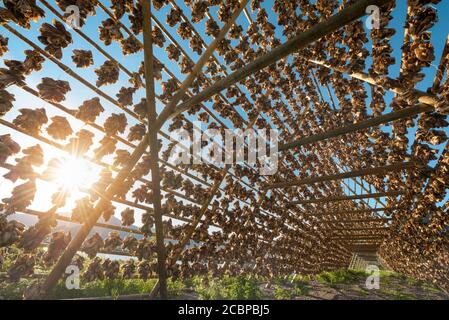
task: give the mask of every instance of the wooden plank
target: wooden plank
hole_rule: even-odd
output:
[[[350,133],[356,132],[367,128],[374,127],[394,121],[415,116],[419,114],[433,111],[434,107],[427,104],[418,104],[418,105],[392,112],[384,115],[359,122],[351,125],[308,137],[303,138],[280,145],[278,149],[280,152],[317,142],[333,138]]]
[[[417,164],[411,161],[409,162],[399,162],[384,166],[371,168],[367,168],[354,171],[341,173],[330,175],[313,177],[302,179],[296,179],[292,181],[287,181],[270,184],[263,187],[265,189],[282,188],[295,186],[308,185],[323,182],[338,180],[349,178],[359,177],[369,175],[377,175],[384,174],[388,172],[395,172],[406,169],[416,168]]]

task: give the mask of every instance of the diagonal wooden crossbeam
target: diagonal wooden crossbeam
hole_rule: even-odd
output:
[[[402,162],[384,166],[364,169],[348,172],[341,173],[330,175],[323,176],[313,177],[302,179],[296,179],[292,181],[287,181],[275,183],[264,186],[264,189],[269,189],[282,188],[296,186],[308,185],[316,183],[338,180],[349,178],[352,178],[370,175],[378,175],[385,174],[389,172],[395,172],[400,171],[405,169],[409,169],[419,167],[415,162],[410,161],[408,162]]]
[[[319,23],[308,30],[294,37],[285,43],[279,46],[221,80],[218,81],[210,87],[176,107],[176,109],[170,114],[166,114],[158,119],[158,126],[162,125],[168,118],[173,117],[187,110],[193,106],[210,98],[214,95],[251,75],[280,60],[287,56],[328,35],[346,25],[366,15],[366,8],[371,5],[376,5],[380,7],[392,1],[393,0],[360,0],[332,16],[327,20]]]
[[[433,111],[434,107],[427,104],[418,104],[418,105],[391,112],[384,115],[366,120],[343,127],[328,131],[324,133],[314,135],[279,145],[278,149],[280,152],[314,143],[336,137],[366,129],[379,126],[385,124],[398,120],[413,117],[420,114]]]
[[[367,194],[361,195],[343,196],[339,196],[322,198],[305,200],[297,201],[292,202],[292,204],[298,205],[313,204],[320,203],[335,202],[353,200],[369,199],[373,198],[388,197],[394,197],[406,194],[402,191],[392,191],[390,192],[386,192]],[[370,212],[374,210],[370,209],[368,210],[361,210],[358,212]],[[338,212],[334,213],[330,212],[329,214],[339,214]],[[384,211],[384,209],[378,211]]]

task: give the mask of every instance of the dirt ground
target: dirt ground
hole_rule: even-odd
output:
[[[368,290],[365,283],[366,278],[359,278],[349,283],[331,284],[321,282],[313,280],[308,283],[303,294],[297,295],[292,294],[292,296],[284,299],[301,300],[449,300],[449,296],[442,291],[427,283],[399,276],[387,276],[380,279],[379,289]],[[287,292],[294,289],[287,283],[280,285],[268,285],[265,283],[260,285],[260,288],[263,293],[263,298],[269,300],[280,299],[279,295],[275,292],[281,288]],[[185,290],[182,294],[174,299],[183,299],[194,300],[198,299],[198,295],[192,290]]]

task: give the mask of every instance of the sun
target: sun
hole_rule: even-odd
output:
[[[93,167],[87,160],[80,158],[71,156],[73,157],[67,157],[62,159],[58,159],[54,169],[52,173],[52,180],[60,186],[70,192],[80,191],[82,189],[88,189],[95,181],[95,171]]]

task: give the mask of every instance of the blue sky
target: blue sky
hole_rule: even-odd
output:
[[[74,70],[89,82],[95,83],[96,79],[94,68],[100,66],[106,59],[75,32],[71,31],[73,42],[70,46],[63,50],[62,62]],[[76,109],[83,101],[96,96],[96,94],[76,81],[50,61],[46,61],[41,71],[32,73],[25,82],[34,89],[40,82],[42,77],[50,77],[54,79],[70,81],[72,91],[66,95],[66,99],[62,104],[72,109]],[[137,71],[143,57],[142,52],[128,56],[123,56],[119,43],[113,42],[110,46],[106,46],[99,40],[98,27],[108,16],[98,7],[95,16],[89,17],[81,30],[131,71]],[[440,20],[432,30],[432,39],[435,49],[436,60],[432,66],[424,70],[426,77],[417,87],[422,90],[426,90],[432,83],[449,29],[445,15],[449,13],[449,1],[443,1],[438,5]],[[395,78],[399,75],[400,56],[403,39],[403,28],[405,20],[406,6],[406,0],[399,0],[393,14],[394,18],[391,24],[397,31],[391,41],[396,59],[396,64],[390,67],[390,77]],[[15,95],[16,100],[14,109],[6,115],[5,119],[11,121],[16,117],[18,108],[30,108],[45,107],[49,118],[54,115],[66,115],[52,106],[16,87],[7,89]],[[0,33],[8,37],[10,51],[1,58],[0,66],[3,66],[3,59],[24,60],[24,51],[30,47],[0,26]],[[94,54],[95,65],[85,69],[76,68],[70,57],[73,49],[91,49]],[[39,26],[45,22],[49,22],[56,17],[46,9],[46,17],[37,22],[33,22],[30,31],[13,25],[15,29],[38,45],[43,47],[37,39]],[[178,66],[167,58],[165,50],[155,46],[154,54],[182,81],[185,76],[179,70]],[[34,208],[41,210],[48,209],[51,186],[44,184],[36,198],[40,200],[33,204]],[[119,80],[116,84],[100,87],[104,92],[114,98],[119,89],[123,86],[130,86],[127,75],[121,71]],[[182,40],[178,35],[175,28],[165,25],[174,37],[190,55],[195,62],[200,57],[190,49],[188,41]],[[122,111],[108,101],[101,99],[106,110],[96,122],[100,124],[112,113],[121,113]],[[0,198],[8,196],[14,184],[0,177]],[[34,145],[36,140],[14,132],[13,137],[24,146]],[[265,0],[262,5],[267,10],[271,22],[276,25],[276,17],[272,10],[272,1]],[[160,21],[165,24],[165,16],[170,10],[171,6],[167,5],[159,11],[152,11]],[[204,33],[204,21],[194,25],[196,29],[208,44],[213,40]],[[242,13],[236,22],[246,29],[249,24]],[[144,90],[139,90],[134,96],[134,103],[138,103],[145,94]],[[184,5],[183,1],[176,1],[190,19],[191,10]],[[75,131],[84,126],[81,122],[75,120],[71,123]],[[10,129],[0,126],[0,134],[11,133]],[[53,156],[63,156],[59,151],[48,152]],[[219,117],[225,124],[232,127],[232,122]],[[281,30],[278,26],[276,33],[283,41]],[[132,125],[137,122],[128,116],[128,123]],[[216,19],[216,11],[217,7],[213,7],[211,13]],[[129,26],[128,18],[124,17],[122,21],[125,25]],[[111,163],[112,156],[102,159],[106,162]],[[101,1],[106,7],[110,7],[109,1]],[[162,92],[158,83],[156,87],[157,93]],[[53,0],[48,0],[53,7],[57,7]],[[158,111],[164,106],[158,101]],[[215,54],[219,61],[224,61],[219,55]],[[240,111],[241,115],[247,120],[245,113]],[[41,2],[37,1],[39,7],[44,7]],[[124,145],[117,144],[118,148],[124,148]],[[65,210],[72,209],[69,203]],[[367,62],[367,70],[370,66],[370,61]],[[387,98],[391,100],[392,96],[388,94]],[[410,137],[415,133],[411,129]],[[6,170],[0,169],[0,175]],[[166,125],[162,131],[167,132]],[[164,81],[168,75],[164,73]],[[170,43],[168,38],[165,45]],[[120,212],[119,205],[116,213]],[[127,132],[121,136],[126,137]],[[205,104],[210,107],[210,102]],[[389,127],[384,127],[387,132]],[[102,135],[97,135],[98,140]],[[239,87],[245,92],[245,88]],[[46,147],[46,150],[54,149]],[[88,129],[93,132],[96,130]]]

